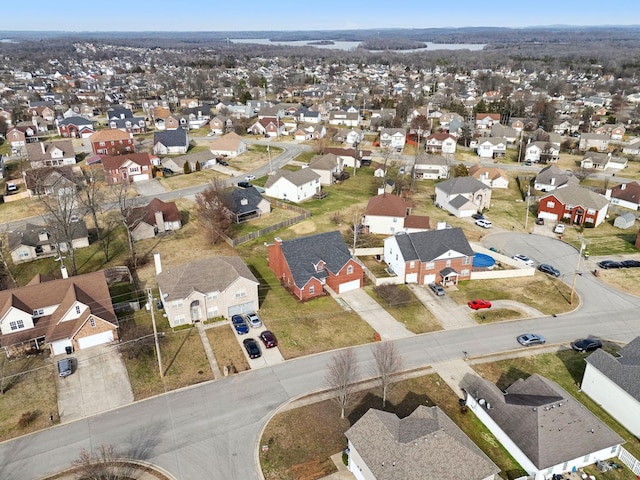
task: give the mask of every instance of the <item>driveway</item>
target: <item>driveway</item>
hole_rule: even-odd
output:
[[[115,347],[111,345],[101,345],[72,353],[73,363],[73,374],[65,378],[57,378],[58,402],[58,409],[61,423],[66,423],[132,403],[134,399],[127,371],[123,360]],[[61,355],[54,358],[54,362],[64,357]]]
[[[139,196],[152,196],[164,193],[167,191],[165,189],[162,185],[158,180],[154,179],[155,180],[150,180],[135,182],[132,184]]]
[[[437,297],[428,287],[410,284],[408,286],[420,301],[437,319],[443,329],[448,330],[476,326],[476,322],[468,315],[471,311],[467,305],[460,305],[447,295]]]

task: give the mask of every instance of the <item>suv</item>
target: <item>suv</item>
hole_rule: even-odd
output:
[[[440,285],[435,283],[431,283],[430,285],[429,283],[429,287],[437,296],[441,296],[445,295],[445,291],[443,287]]]
[[[491,228],[493,223],[485,218],[483,219],[479,219],[475,221],[475,224],[481,227],[486,228]]]
[[[72,362],[71,358],[62,358],[64,359],[60,359],[57,363],[57,367],[59,374],[59,376],[63,378],[72,374]]]

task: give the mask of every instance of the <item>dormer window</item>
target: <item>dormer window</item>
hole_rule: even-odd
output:
[[[14,321],[12,321],[9,323],[11,331],[22,329],[24,328],[24,324],[23,320],[18,320]]]
[[[315,265],[315,269],[317,273],[318,272],[324,271],[325,267],[325,263],[322,261],[321,261]]]
[[[34,309],[33,311],[33,315],[31,315],[35,318],[40,317],[44,315],[44,309]]]
[[[75,306],[76,314],[79,315],[81,314],[81,307],[78,305]]]

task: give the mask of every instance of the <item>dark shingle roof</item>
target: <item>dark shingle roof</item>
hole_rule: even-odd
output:
[[[461,194],[474,193],[480,190],[490,189],[490,188],[478,180],[472,177],[466,176],[462,177],[455,177],[437,184],[436,189],[443,191],[449,195],[456,194]]]
[[[256,211],[263,198],[258,190],[254,187],[248,188],[236,188],[231,191],[231,195],[233,203],[233,212],[238,215],[241,215]]]
[[[452,229],[434,230],[430,231],[401,234],[396,235],[395,237],[405,261],[418,260],[422,262],[430,262],[451,250],[467,256],[473,256],[474,254],[461,228],[452,228]]]
[[[265,184],[265,188],[268,188],[274,184],[281,178],[284,178],[296,186],[301,186],[320,178],[319,174],[310,168],[304,168],[294,171],[279,169],[275,174],[270,176]]]
[[[175,146],[186,146],[188,143],[187,138],[188,140],[187,132],[186,130],[179,128],[175,130],[167,130],[154,133],[154,145],[160,143],[166,147]]]
[[[601,348],[597,350],[586,358],[586,362],[593,366],[610,380],[624,390],[636,400],[640,402],[640,336],[634,339],[619,351],[619,357],[615,357]]]

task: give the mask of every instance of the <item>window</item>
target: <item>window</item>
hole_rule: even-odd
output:
[[[410,268],[415,268],[415,262],[413,261],[411,261],[409,265]]]
[[[469,265],[470,263],[470,257],[464,257],[462,263],[464,265]]]
[[[446,261],[446,267],[450,267],[451,265],[451,261],[452,260],[448,259]]]
[[[315,292],[315,285],[314,287],[313,285],[309,287],[309,294],[313,295]]]
[[[174,318],[174,324],[177,325],[181,325],[185,323],[186,323],[186,316],[183,314],[179,315],[176,315]]]
[[[218,306],[213,306],[215,307],[212,307],[207,310],[207,314],[208,318],[212,318],[217,316],[219,315],[219,311]]]
[[[90,325],[91,327],[95,327],[96,326],[96,322],[94,318],[92,318],[94,317],[90,318]]]
[[[246,292],[243,288],[242,290],[238,290],[235,292],[235,296],[236,298],[240,298],[246,296]]]
[[[181,299],[179,299],[172,302],[172,307],[175,308],[179,308],[183,306],[183,300]]]
[[[549,208],[553,208],[555,207],[555,203],[552,201],[547,201],[546,205],[548,209]]]
[[[393,218],[392,222],[395,223],[397,223],[397,217],[393,217]]]
[[[434,269],[435,265],[434,262],[427,262],[425,265],[425,269],[427,270],[431,270]]]
[[[462,268],[460,276],[461,275],[462,276],[468,276],[470,272],[469,273],[469,269],[463,269]]]
[[[11,321],[10,324],[10,329],[13,330],[23,329],[24,328],[24,324],[23,320],[18,320],[16,321]]]
[[[583,458],[583,463],[587,464],[588,462],[589,464],[590,454],[589,454],[587,455]]]
[[[351,265],[350,264],[347,268],[347,275],[349,275],[353,274],[354,270],[353,266]]]
[[[218,296],[218,292],[209,292],[207,295],[207,300],[215,300]]]
[[[20,250],[22,251],[19,251],[19,257],[21,258],[25,258],[30,256],[29,252],[24,250]]]
[[[34,309],[33,312],[33,317],[39,317],[44,315],[44,309]]]
[[[610,452],[611,454],[615,454],[617,452],[618,448],[618,446],[612,446]]]
[[[78,305],[75,306],[76,314],[79,315],[81,314],[81,307]]]

